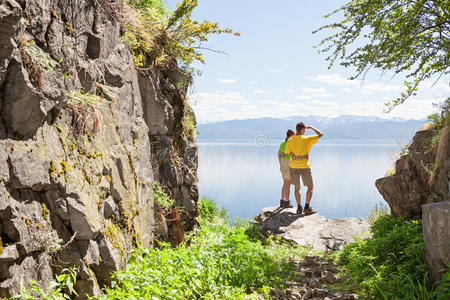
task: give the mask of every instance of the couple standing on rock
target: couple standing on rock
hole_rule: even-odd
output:
[[[278,153],[280,168],[284,183],[282,189],[282,197],[280,201],[280,207],[285,208],[293,208],[289,201],[290,191],[290,184],[295,184],[295,197],[298,205],[297,214],[301,214],[304,213],[305,215],[314,214],[316,211],[311,208],[310,203],[313,191],[313,181],[311,173],[311,165],[309,159],[310,148],[317,142],[319,138],[323,136],[323,133],[311,126],[307,126],[302,122],[296,123],[296,133],[289,129],[287,132],[285,141],[281,143]],[[303,185],[307,187],[306,200],[304,210],[302,207],[300,199],[300,176],[302,179]],[[305,136],[304,134],[306,129],[311,129],[317,134]]]

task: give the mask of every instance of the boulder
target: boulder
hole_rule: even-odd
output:
[[[368,222],[354,218],[342,218],[331,220],[326,218],[319,214],[307,215],[297,215],[295,208],[268,207],[263,209],[255,219],[255,221],[263,230],[267,230],[276,235],[304,246],[310,245],[316,250],[324,251],[329,250],[342,250],[343,246],[354,241],[354,237],[361,236],[371,228]]]
[[[390,207],[392,212],[396,216],[403,216],[409,218],[420,218],[421,212],[421,205],[425,203],[430,193],[430,188],[428,182],[430,174],[428,170],[420,160],[411,155],[407,155],[401,157],[396,163],[396,171],[394,175],[378,179],[375,183],[376,187]]]
[[[389,205],[392,212],[395,216],[402,216],[411,219],[420,219],[422,212],[421,205],[429,201],[433,189],[430,180],[435,161],[435,148],[431,143],[431,139],[434,134],[433,129],[419,130],[413,138],[407,154],[401,156],[395,163],[395,172],[393,175],[378,179],[375,183],[378,190]]]
[[[450,201],[445,201],[436,203],[426,204],[422,206],[423,216],[422,214],[423,230],[423,235],[426,253],[426,259],[430,272],[430,277],[433,282],[437,282],[442,276],[445,265],[443,264],[450,262]]]

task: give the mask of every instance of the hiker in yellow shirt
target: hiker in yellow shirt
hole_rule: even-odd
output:
[[[295,197],[298,205],[297,214],[302,214],[302,212],[307,215],[317,212],[310,207],[313,190],[313,181],[311,173],[311,165],[309,159],[309,155],[312,145],[316,143],[321,136],[324,134],[311,126],[307,126],[302,122],[296,123],[296,135],[287,141],[284,153],[290,155],[291,159],[289,164],[290,168],[290,183],[295,185]],[[302,179],[303,185],[307,187],[306,200],[304,210],[303,210],[300,199],[300,176]],[[304,134],[306,129],[311,129],[317,134],[305,136]]]

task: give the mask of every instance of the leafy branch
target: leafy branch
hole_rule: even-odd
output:
[[[406,89],[395,99],[386,104],[386,112],[390,111],[410,97],[416,95],[420,85],[424,81],[435,76],[441,76],[450,74],[450,6],[448,1],[430,0],[352,0],[333,12],[324,17],[328,18],[342,14],[343,20],[323,26],[312,33],[328,30],[336,32],[321,41],[317,46],[319,53],[327,53],[327,59],[330,69],[338,60],[343,67],[356,67],[356,74],[350,80],[364,75],[369,69],[374,68],[384,71],[392,71],[396,74],[405,73],[407,79],[404,83]]]

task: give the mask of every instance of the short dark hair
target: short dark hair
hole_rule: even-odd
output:
[[[296,124],[296,130],[299,132],[306,127],[304,123],[302,122],[300,122]]]
[[[293,130],[289,129],[288,129],[286,133],[286,137],[285,141],[287,142],[287,140],[288,140],[290,136],[295,135],[295,132]]]

